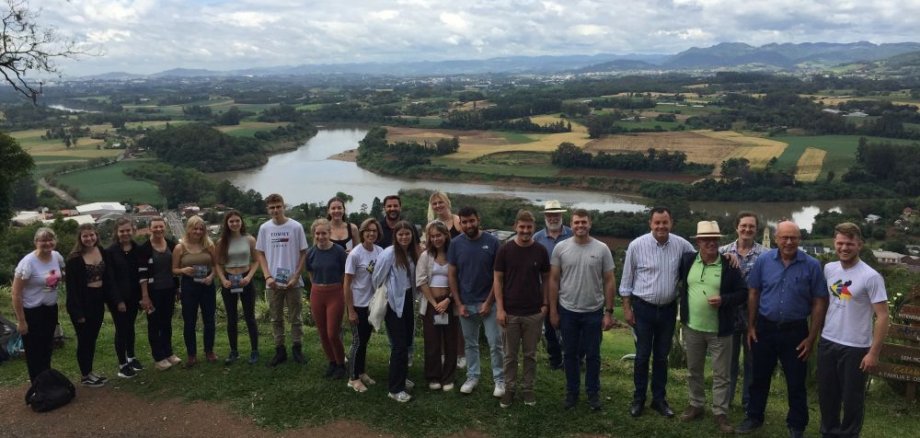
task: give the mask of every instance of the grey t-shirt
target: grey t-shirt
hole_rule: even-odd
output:
[[[557,244],[552,254],[551,265],[560,267],[561,273],[559,295],[560,305],[567,310],[575,312],[592,312],[601,309],[604,305],[604,273],[613,271],[615,267],[611,252],[605,244],[593,238],[587,244],[578,244],[573,237]]]

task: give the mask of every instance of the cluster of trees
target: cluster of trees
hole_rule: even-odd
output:
[[[454,111],[450,112],[447,118],[441,124],[441,128],[471,130],[502,130],[519,132],[542,133],[548,133],[571,132],[571,123],[566,121],[560,120],[559,121],[540,125],[533,123],[530,117],[526,117],[515,119],[501,119],[491,120],[486,117],[486,110],[474,110],[472,111]]]
[[[895,192],[904,196],[920,196],[920,162],[917,158],[920,153],[920,144],[905,145],[886,142],[880,143],[870,143],[864,138],[860,138],[856,153],[857,163],[843,177],[844,181],[856,184],[875,184],[890,188]]]
[[[241,111],[238,107],[234,106],[223,112],[215,114],[210,106],[192,105],[182,107],[183,114],[186,118],[197,121],[205,122],[206,121],[213,121],[215,124],[227,126],[239,125],[241,120],[245,117],[253,114]]]
[[[264,164],[267,160],[265,149],[260,141],[253,138],[239,137],[232,137],[204,124],[194,123],[176,127],[172,126],[151,132],[138,142],[139,146],[155,153],[158,159],[174,166],[189,167],[206,172],[211,172],[242,169]]]
[[[207,206],[222,204],[239,210],[248,214],[259,214],[264,213],[264,202],[261,194],[253,190],[243,191],[226,180],[216,183],[205,174],[194,169],[173,166],[163,163],[151,163],[124,171],[131,177],[154,182],[158,187],[161,193],[167,199],[167,208],[176,208],[179,204],[192,202]]]
[[[620,97],[610,97],[591,100],[591,106],[597,109],[610,108],[629,110],[655,108],[657,104],[656,100],[652,98],[650,94],[638,94],[630,93],[626,96]]]
[[[430,157],[449,154],[455,152],[459,149],[459,138],[455,136],[451,139],[443,138],[433,143],[427,142],[420,144],[416,142],[402,142],[390,143],[386,140],[387,130],[381,127],[373,127],[360,142],[356,161],[359,166],[378,172],[390,174],[401,174],[416,166],[430,164]]]
[[[633,152],[614,154],[603,152],[593,155],[568,142],[563,142],[551,155],[554,166],[569,168],[589,168],[661,172],[694,172],[709,173],[714,169],[712,165],[686,162],[687,157],[685,153],[680,151],[670,152],[666,150],[660,151],[650,147],[645,154],[638,152]]]

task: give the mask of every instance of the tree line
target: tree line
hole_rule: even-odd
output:
[[[551,155],[551,161],[553,165],[566,168],[586,168],[660,172],[689,172],[710,173],[713,169],[712,165],[687,162],[687,155],[681,151],[670,152],[666,150],[660,151],[650,147],[645,154],[638,152],[631,152],[612,154],[603,151],[594,156],[569,142],[564,142],[559,145]]]

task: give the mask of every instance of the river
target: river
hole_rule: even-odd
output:
[[[334,155],[357,147],[368,131],[358,128],[322,129],[297,150],[271,156],[266,164],[258,168],[220,174],[243,189],[254,189],[262,194],[281,193],[289,204],[325,202],[337,192],[343,192],[354,197],[351,210],[364,203],[370,205],[375,197],[383,198],[400,190],[418,188],[456,193],[481,195],[494,194],[521,197],[538,204],[550,199],[557,199],[570,208],[583,208],[604,211],[638,212],[646,209],[645,198],[630,195],[572,190],[532,188],[436,181],[410,180],[378,175],[360,168],[353,162],[329,159]],[[693,202],[690,207],[696,211],[707,211],[717,215],[733,215],[740,210],[749,209],[758,213],[769,223],[774,223],[783,218],[791,218],[801,227],[810,230],[815,214],[830,209],[842,209],[842,201],[800,203],[757,203],[745,204],[717,202]]]

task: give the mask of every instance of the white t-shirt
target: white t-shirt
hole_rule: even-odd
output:
[[[285,276],[294,275],[300,256],[300,252],[308,250],[308,245],[303,227],[300,223],[295,220],[288,218],[285,223],[278,225],[271,220],[261,225],[259,229],[256,245],[256,249],[264,253],[270,272],[262,274],[266,276],[273,276],[277,282]],[[304,287],[302,277],[298,282],[298,287]]]
[[[577,312],[592,312],[600,309],[605,305],[604,282],[604,273],[615,270],[614,261],[610,250],[607,245],[593,238],[587,244],[578,244],[574,237],[565,240],[556,245],[551,256],[551,266],[560,266],[561,274],[559,292],[559,301],[561,306],[570,311]]]
[[[383,250],[380,246],[374,245],[372,250],[368,251],[363,245],[359,245],[351,250],[347,257],[345,267],[345,274],[353,275],[351,283],[353,302],[354,307],[367,307],[369,304],[374,294],[374,289],[372,281],[372,274],[377,257]]]
[[[830,341],[847,346],[865,348],[871,346],[873,326],[873,304],[888,301],[884,281],[880,274],[861,260],[850,269],[844,269],[839,262],[828,263],[824,269],[829,295],[829,305],[822,333],[822,337]]]
[[[51,259],[48,263],[43,262],[32,252],[23,257],[15,269],[15,276],[25,280],[22,296],[24,308],[35,308],[41,306],[53,305],[57,303],[58,291],[61,285],[65,263],[61,253],[52,250]]]

